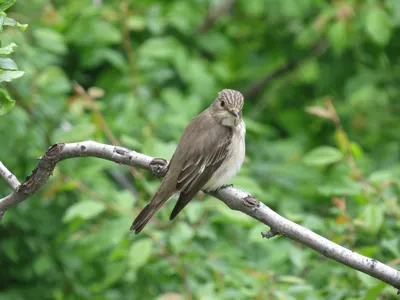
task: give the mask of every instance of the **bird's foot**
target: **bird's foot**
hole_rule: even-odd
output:
[[[281,233],[276,230],[272,229],[268,230],[270,231],[261,232],[262,238],[265,238],[269,239],[281,234]]]
[[[225,184],[223,185],[217,189],[217,191],[227,188],[233,187],[233,184]]]
[[[150,166],[152,173],[153,176],[160,177],[164,176],[168,170],[169,164],[167,160],[160,158],[155,158],[151,161]]]

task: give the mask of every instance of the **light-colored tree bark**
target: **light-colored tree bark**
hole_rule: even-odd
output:
[[[271,228],[269,232],[262,233],[265,238],[280,234],[311,248],[323,255],[340,263],[365,273],[391,285],[400,290],[400,271],[371,258],[359,254],[341,246],[279,215],[264,204],[246,192],[231,187],[227,187],[209,194],[224,202],[231,209],[239,211],[265,224]],[[8,208],[28,198],[47,182],[58,162],[66,159],[80,157],[95,157],[105,159],[126,165],[141,168],[152,171],[153,175],[161,177],[165,175],[169,164],[165,159],[155,158],[121,147],[103,144],[92,141],[85,141],[77,143],[62,143],[51,146],[47,152],[40,158],[37,166],[31,175],[21,184],[15,176],[0,162],[0,176],[6,180],[13,190],[12,194],[0,199],[0,219]]]

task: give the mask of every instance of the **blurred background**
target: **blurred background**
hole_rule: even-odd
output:
[[[245,96],[244,116],[247,127],[247,153],[244,165],[232,184],[252,194],[280,214],[344,246],[400,269],[400,263],[400,99],[400,0],[354,0],[329,1],[317,0],[191,0],[125,0],[121,1],[101,0],[19,0],[7,13],[19,22],[29,24],[28,30],[6,29],[1,35],[2,45],[12,42],[18,44],[13,58],[25,75],[5,86],[17,105],[9,113],[0,117],[0,159],[21,180],[31,173],[41,155],[54,143],[90,140],[123,146],[156,157],[170,158],[184,128],[192,118],[209,105],[223,88],[239,89]],[[283,237],[263,241],[259,232],[269,229],[242,213],[232,211],[218,200],[199,194],[172,223],[168,218],[175,201],[168,203],[138,237],[128,230],[133,219],[148,201],[161,182],[148,172],[93,158],[70,159],[59,164],[49,182],[33,197],[6,212],[0,227],[0,299],[295,299],[388,299],[396,295],[395,289],[368,276],[325,258],[310,249]],[[12,190],[0,179],[0,198]]]

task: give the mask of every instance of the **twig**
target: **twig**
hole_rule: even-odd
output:
[[[264,90],[269,83],[278,78],[292,71],[298,67],[303,62],[311,57],[317,57],[324,53],[328,46],[328,40],[321,40],[315,45],[311,48],[310,54],[296,60],[288,62],[286,65],[277,69],[268,75],[264,78],[255,82],[249,87],[243,91],[244,97],[248,99],[256,96]]]
[[[93,98],[87,93],[83,87],[76,82],[73,82],[73,87],[76,93],[90,104],[92,109],[100,121],[101,122],[101,126],[103,130],[107,137],[111,142],[114,145],[120,146],[120,144],[113,134],[104,117],[99,109],[97,104]]]
[[[17,189],[20,184],[20,183],[14,174],[10,172],[4,164],[0,161],[0,176],[4,178],[13,190]]]
[[[121,28],[123,36],[122,43],[123,48],[129,62],[130,73],[132,94],[135,95],[136,93],[136,68],[135,57],[131,39],[127,22],[129,15],[129,1],[125,1],[120,2],[121,18]]]
[[[228,187],[209,194],[221,200],[231,209],[240,211],[267,225],[274,231],[279,233],[315,250],[321,254],[338,262],[372,276],[391,285],[400,290],[400,272],[395,269],[376,260],[359,254],[341,246],[279,215],[257,199],[245,192],[232,187]],[[157,159],[125,148],[103,144],[91,141],[86,141],[78,143],[55,144],[45,153],[31,175],[11,194],[0,200],[0,214],[10,207],[26,199],[47,182],[57,163],[68,158],[92,156],[109,160],[118,163],[150,170],[162,177],[168,169],[168,161],[161,159]]]
[[[94,99],[87,93],[83,87],[76,82],[74,82],[73,85],[75,92],[84,99],[90,103],[93,110],[96,115],[100,121],[101,123],[102,128],[107,137],[113,145],[117,146],[121,146],[121,145],[117,138],[114,136],[103,115],[99,109]],[[129,167],[128,169],[133,177],[137,179],[142,180],[143,176],[132,167]]]
[[[196,30],[195,33],[198,34],[203,34],[210,30],[221,16],[222,16],[229,12],[233,5],[235,4],[236,0],[226,0],[224,1],[223,1],[217,6],[211,4],[209,7],[208,11],[204,19],[200,25]]]

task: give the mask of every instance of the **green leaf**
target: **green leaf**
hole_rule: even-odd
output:
[[[385,10],[378,7],[371,7],[367,14],[365,22],[366,30],[372,41],[379,45],[384,46],[390,41],[391,35],[392,26],[389,19],[388,15]]]
[[[7,70],[17,70],[18,68],[16,64],[12,59],[8,58],[0,57],[0,69]]]
[[[16,47],[18,46],[14,43],[11,43],[8,45],[0,48],[0,55],[8,55],[12,53],[13,53],[15,47]]]
[[[69,80],[64,71],[64,70],[56,66],[52,66],[47,68],[41,73],[37,77],[36,82],[38,87],[42,90],[46,92],[46,94],[54,94],[58,95],[69,91],[71,87]]]
[[[361,194],[363,187],[361,183],[348,179],[343,179],[339,181],[329,182],[321,186],[317,187],[317,191],[321,194],[327,197],[336,196],[355,196]]]
[[[57,54],[64,54],[67,52],[67,48],[64,40],[64,36],[60,34],[53,30],[45,28],[37,28],[33,33],[34,36],[37,42],[40,47]]]
[[[303,64],[299,70],[299,75],[300,79],[306,83],[312,83],[317,81],[320,77],[320,67],[317,60],[313,59]]]
[[[157,38],[152,38],[143,43],[138,49],[139,55],[146,57],[150,57],[154,58],[163,59],[173,58],[177,47],[179,46],[176,40],[170,37],[155,37]]]
[[[135,203],[135,199],[132,194],[128,191],[122,191],[120,192],[115,192],[115,204],[119,206],[120,208],[124,210],[128,210],[132,208],[133,204]]]
[[[126,25],[130,30],[135,31],[142,31],[144,30],[146,25],[145,20],[146,19],[142,16],[136,15],[129,17],[126,22]]]
[[[27,29],[28,25],[26,24],[21,24],[15,20],[11,18],[5,17],[0,17],[0,22],[2,21],[4,25],[12,27],[18,27],[21,31],[25,31]],[[2,19],[4,20],[1,20]]]
[[[317,148],[316,148],[311,151],[304,156],[303,161],[306,165],[313,166],[322,166],[327,165],[338,162],[339,161],[343,158],[343,154],[336,148],[328,146],[322,146]]]
[[[146,264],[150,258],[152,253],[153,242],[151,239],[147,238],[146,239],[142,239],[138,241],[135,241],[130,248],[128,253],[129,265],[131,268],[136,269]]]
[[[186,223],[180,222],[182,223],[175,224],[177,225],[171,230],[170,239],[170,243],[174,253],[182,252],[183,251],[187,248],[190,241],[194,236],[194,230],[191,226]]]
[[[69,207],[64,215],[63,220],[64,222],[68,222],[78,217],[83,218],[81,219],[87,220],[92,218],[98,215],[106,209],[106,206],[102,203],[98,201],[90,200],[87,200],[76,203]]]
[[[11,99],[6,89],[4,88],[0,88],[0,115],[4,115],[5,114],[13,108],[15,104],[15,101]]]
[[[368,230],[370,230],[373,234],[377,233],[380,228],[382,225],[384,218],[384,210],[382,206],[374,204],[370,204],[365,207],[365,208],[363,212],[363,219],[368,225]]]
[[[384,282],[379,282],[379,283],[368,289],[368,291],[364,298],[366,300],[372,300],[379,299],[382,291],[388,285]]]
[[[93,124],[87,123],[83,123],[85,124],[80,124],[75,126],[71,128],[61,128],[54,132],[53,134],[53,138],[55,142],[74,142],[84,140],[92,137],[92,136],[96,130],[96,126]]]
[[[16,0],[0,0],[0,11],[4,11],[8,9],[10,7],[15,4]]]
[[[22,76],[25,72],[21,71],[13,71],[5,70],[7,71],[0,70],[0,82],[7,81],[5,82],[10,82],[13,80],[18,78]]]
[[[336,54],[341,54],[345,49],[348,45],[349,41],[348,40],[348,33],[346,27],[346,23],[342,21],[338,21],[332,25],[329,31],[328,35],[331,42],[333,48]]]

